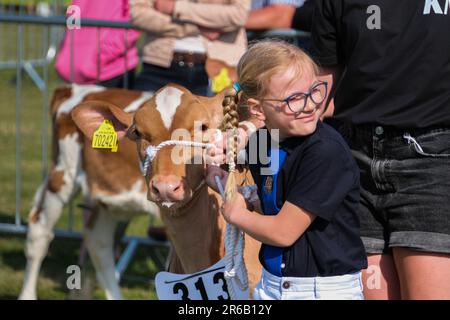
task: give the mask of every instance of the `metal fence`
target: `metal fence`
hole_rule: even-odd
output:
[[[15,109],[16,113],[15,124],[15,169],[15,224],[0,223],[0,233],[19,235],[25,235],[28,227],[22,223],[21,215],[22,207],[22,183],[23,179],[22,170],[22,110],[23,106],[22,95],[23,78],[24,74],[28,75],[41,94],[42,104],[42,126],[40,134],[41,144],[41,165],[42,177],[45,178],[48,168],[49,124],[49,69],[55,58],[57,49],[65,30],[70,37],[74,33],[65,29],[67,17],[63,16],[51,16],[47,17],[25,14],[23,10],[14,8],[8,11],[6,6],[2,5],[0,9],[0,70],[15,70],[16,95],[15,100]],[[122,242],[127,245],[116,266],[116,276],[120,279],[139,245],[144,245],[156,248],[167,248],[169,243],[145,237],[129,236],[131,237],[123,237]],[[123,28],[127,30],[132,28],[132,24],[108,21],[81,19],[81,27],[96,27],[98,31],[102,28]],[[56,237],[76,239],[82,239],[81,233],[74,231],[73,222],[73,202],[69,203],[69,213],[67,230],[54,230]],[[160,250],[149,250],[149,254],[159,268],[164,268],[165,260]],[[73,80],[73,59],[70,60],[71,79]],[[127,72],[124,72],[124,86],[127,86]],[[15,43],[15,47],[3,45]],[[100,44],[100,36],[97,43],[98,49]],[[39,33],[40,37],[32,37]],[[127,66],[125,62],[124,71]]]
[[[62,38],[63,29],[50,25],[48,29],[41,28],[37,28],[35,24],[22,25],[17,29],[19,32],[18,37],[25,38],[23,43],[27,47],[22,47],[23,51],[23,59],[26,63],[24,66],[24,70],[32,79],[40,89],[43,85],[43,80],[38,75],[35,68],[48,65],[55,58],[57,46]],[[0,3],[0,14],[7,14],[25,16],[31,14],[42,17],[48,16],[51,14],[62,14],[65,7],[63,1],[54,1],[50,4],[44,2],[40,2],[36,5],[19,5],[24,1],[20,1],[18,5]],[[13,48],[6,46],[0,46],[0,70],[11,69],[15,69],[17,64],[17,54]],[[2,42],[6,43],[12,40],[10,30],[5,24],[0,29],[0,38]],[[38,41],[36,37],[31,37],[38,32],[42,32],[42,41]],[[14,26],[9,27],[14,28]]]
[[[41,144],[41,164],[42,178],[46,176],[48,167],[49,123],[48,119],[49,111],[49,67],[54,61],[58,46],[63,36],[65,30],[67,18],[63,15],[55,15],[49,16],[43,13],[64,14],[65,7],[62,1],[55,1],[49,10],[40,8],[42,15],[30,14],[21,7],[13,7],[0,4],[0,70],[15,69],[16,93],[15,101],[16,115],[15,123],[16,127],[15,154],[16,167],[15,178],[15,224],[0,223],[0,233],[23,235],[27,233],[27,227],[21,222],[22,198],[22,149],[21,118],[23,102],[22,93],[23,73],[27,74],[42,94],[42,129],[40,134]],[[124,237],[122,241],[127,245],[116,267],[118,278],[122,275],[131,259],[138,245],[146,245],[156,247],[166,247],[167,243],[154,240],[150,238],[134,237]],[[287,29],[285,30],[272,30],[260,33],[250,32],[248,34],[250,39],[268,38],[281,38],[303,47],[309,38],[309,33]],[[80,19],[81,27],[112,28],[123,28],[128,31],[134,27],[129,23],[87,19]],[[69,211],[68,226],[67,230],[55,230],[55,235],[59,237],[81,239],[81,233],[73,231],[73,205],[71,202]],[[163,268],[163,258],[158,250],[150,250],[150,254],[158,267]],[[2,43],[15,43],[15,49],[1,44]],[[31,35],[41,33],[39,42]],[[125,72],[124,86],[128,85],[127,72]],[[73,59],[71,59],[71,77],[73,81]],[[100,37],[98,37],[98,49],[100,44]],[[125,61],[124,70],[128,68]],[[15,38],[10,37],[15,34]],[[16,32],[8,32],[12,30]]]

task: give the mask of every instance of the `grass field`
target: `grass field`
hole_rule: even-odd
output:
[[[71,1],[72,0],[0,0],[0,5],[9,6],[13,6],[11,5],[18,6],[35,6],[39,4],[40,3],[45,3],[50,5],[54,5],[57,4],[61,6],[66,6],[70,5]]]
[[[22,159],[20,166],[22,174],[21,179],[20,210],[22,222],[26,223],[34,192],[41,182],[43,178],[41,133],[43,129],[42,124],[45,117],[50,121],[47,112],[43,112],[43,96],[28,76],[24,74],[22,90],[20,96],[22,101],[21,124],[21,155]],[[15,103],[16,97],[15,70],[0,70],[0,223],[14,223],[14,213],[16,209],[16,185],[15,181],[16,167],[16,150],[15,146],[16,136],[16,114]],[[56,239],[51,243],[48,256],[44,261],[40,276],[38,296],[42,299],[67,299],[70,295],[66,285],[67,276],[66,271],[67,265],[77,264],[80,242],[73,240]],[[23,251],[25,238],[0,234],[0,299],[16,299],[19,294],[23,279],[25,264],[25,259]],[[154,288],[149,282],[158,270],[152,260],[148,256],[149,247],[139,247],[134,259],[129,266],[121,283],[122,291],[125,298],[130,299],[156,299]],[[140,216],[132,221],[127,230],[127,235],[145,235],[150,219],[146,216]],[[54,88],[58,85],[58,80],[52,66],[49,71],[49,99]],[[74,229],[80,232],[82,224],[79,211],[74,205]],[[2,38],[0,44],[3,49],[15,52],[15,42]],[[10,27],[0,24],[3,34],[9,34],[8,39],[15,39],[15,27]],[[60,230],[67,228],[68,221],[67,207],[57,226]],[[96,299],[104,299],[104,293],[97,285],[92,296]],[[50,129],[44,133],[49,137]]]

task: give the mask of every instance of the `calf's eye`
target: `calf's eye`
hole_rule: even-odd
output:
[[[141,138],[142,136],[140,132],[139,132],[135,126],[132,126],[127,132],[127,137],[131,139],[132,140],[136,140]]]

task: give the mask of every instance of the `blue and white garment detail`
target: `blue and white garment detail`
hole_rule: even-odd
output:
[[[271,5],[282,4],[290,5],[296,7],[301,7],[307,1],[305,0],[252,0],[251,10],[255,10],[263,8]]]
[[[264,177],[262,181],[261,196],[263,210],[265,215],[277,215],[281,209],[277,205],[277,182],[279,173],[286,159],[286,150],[275,148],[269,149],[269,150],[270,167],[265,169],[270,170],[270,174]],[[263,244],[262,257],[264,261],[265,269],[272,274],[280,277],[282,276],[281,269],[284,248]]]

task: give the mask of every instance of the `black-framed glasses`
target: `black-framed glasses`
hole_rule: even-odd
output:
[[[320,81],[313,84],[307,93],[297,92],[284,99],[262,99],[261,101],[275,102],[286,103],[289,109],[296,115],[300,114],[305,109],[307,104],[308,98],[316,105],[320,105],[326,99],[327,93],[327,88],[328,84],[324,81]],[[281,104],[277,106],[271,105],[277,109],[281,108]]]

